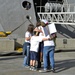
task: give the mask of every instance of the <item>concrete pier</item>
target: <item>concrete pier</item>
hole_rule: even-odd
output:
[[[75,51],[71,52],[73,51],[64,51],[66,52],[63,51],[61,52],[59,52],[55,53],[55,65],[56,73],[49,72],[45,73],[40,73],[37,71],[30,71],[29,68],[25,68],[23,65],[23,56],[21,55],[17,55],[11,56],[13,55],[7,56],[0,56],[0,75],[75,75]],[[43,66],[43,63],[42,64]]]

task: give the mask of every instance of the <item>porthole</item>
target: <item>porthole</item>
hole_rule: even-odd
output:
[[[29,10],[31,7],[31,3],[27,1],[23,1],[22,4],[23,8],[26,8],[24,9]]]

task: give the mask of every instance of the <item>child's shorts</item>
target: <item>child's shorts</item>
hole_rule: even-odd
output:
[[[38,58],[37,57],[38,53],[33,51],[30,51],[30,60],[37,60]]]

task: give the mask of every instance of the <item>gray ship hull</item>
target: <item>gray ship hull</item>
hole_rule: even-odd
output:
[[[24,37],[24,33],[25,33],[29,24],[31,23],[35,25],[36,21],[36,18],[34,10],[33,0],[27,0],[26,1],[30,2],[31,4],[31,8],[29,10],[25,10],[25,8],[23,8],[22,3],[24,1],[26,0],[1,0],[0,1],[0,31],[5,31],[3,32],[9,31],[13,31],[13,33],[7,37],[18,38]],[[28,15],[31,17],[30,21],[25,17]]]

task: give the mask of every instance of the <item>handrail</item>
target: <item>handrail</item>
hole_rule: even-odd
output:
[[[47,19],[51,24],[53,22],[57,24],[64,24],[71,25],[75,25],[75,12],[47,12],[49,13],[46,12],[42,13],[44,12],[39,12],[38,15],[41,21],[41,19]]]
[[[57,12],[65,12],[63,11],[68,12],[75,12],[75,3],[71,4],[63,4],[65,3],[59,5],[61,6],[59,7],[61,11],[54,11]],[[36,10],[39,9],[40,9],[39,12],[46,12],[41,10],[44,9],[45,11],[46,7],[47,6],[36,6]],[[53,4],[47,9],[52,9],[54,7],[52,5],[54,4],[50,3]],[[58,7],[58,5],[55,5],[56,10]],[[50,10],[49,12],[51,12]],[[56,3],[55,2],[55,4],[56,4]]]

